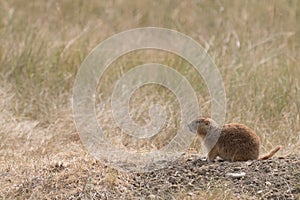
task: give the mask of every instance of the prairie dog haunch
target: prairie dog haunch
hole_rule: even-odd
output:
[[[259,157],[260,139],[258,135],[254,131],[248,127],[244,125],[235,123],[226,124],[222,127],[219,127],[215,121],[210,118],[206,118],[202,117],[191,122],[188,126],[191,132],[195,133],[200,136],[205,147],[209,150],[208,157],[208,161],[212,161],[218,156],[225,160],[234,161],[238,161],[257,160],[255,159],[264,160],[270,158],[279,150],[281,149],[281,146],[277,146],[268,153],[264,155]]]

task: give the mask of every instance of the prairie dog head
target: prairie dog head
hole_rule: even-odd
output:
[[[204,138],[208,132],[214,129],[218,129],[218,125],[215,121],[210,118],[206,118],[202,117],[199,119],[193,120],[189,125],[188,123],[188,127],[191,132],[195,133]]]

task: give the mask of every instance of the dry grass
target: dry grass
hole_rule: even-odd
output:
[[[87,3],[81,0],[71,1],[37,1],[5,0],[0,2],[0,142],[0,163],[1,169],[0,180],[0,197],[13,198],[29,198],[34,192],[37,198],[47,194],[46,198],[62,197],[63,188],[54,187],[47,192],[45,188],[32,187],[35,191],[20,192],[16,187],[25,181],[33,179],[32,172],[59,166],[59,162],[74,166],[70,182],[75,179],[82,163],[91,163],[95,162],[84,149],[76,132],[72,116],[71,103],[73,82],[82,61],[97,44],[113,34],[132,28],[151,26],[163,27],[177,30],[190,36],[203,45],[220,70],[226,90],[227,100],[227,121],[244,123],[253,128],[262,137],[264,152],[279,144],[284,146],[280,154],[299,154],[300,132],[300,15],[300,1],[180,1],[124,1],[120,0],[107,2],[95,1]],[[158,62],[172,67],[187,77],[197,92],[201,108],[208,115],[210,98],[203,80],[195,74],[190,65],[183,60],[169,53],[146,50],[126,55],[114,62],[99,83],[97,102],[109,102],[109,92],[121,75],[136,65],[149,62]],[[141,141],[139,148],[159,148],[165,144],[176,129],[180,115],[176,98],[169,90],[156,86],[147,86],[137,91],[131,102],[131,111],[134,120],[143,125],[149,121],[148,108],[151,102],[161,103],[167,110],[169,126],[165,126],[161,134],[148,141]],[[113,123],[109,106],[98,109],[99,121],[104,123],[110,137],[122,138],[117,142],[130,149],[135,147],[132,138],[122,135]],[[105,178],[100,188],[105,184],[113,185],[117,172],[104,168],[99,169]],[[212,198],[226,199],[230,193],[221,194],[217,191],[211,194]],[[9,181],[1,178],[7,172],[11,175]],[[64,179],[66,175],[57,175],[58,180]],[[195,141],[194,148],[199,150]],[[57,190],[53,194],[50,190]]]

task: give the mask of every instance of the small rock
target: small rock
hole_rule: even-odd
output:
[[[247,161],[245,163],[246,166],[251,166],[249,165],[253,164],[253,161],[251,160]]]
[[[187,194],[190,196],[194,196],[194,193],[190,192]]]
[[[234,167],[233,169],[234,171],[238,171],[242,169],[241,167]]]
[[[265,184],[269,186],[272,184],[268,181],[266,181]]]
[[[247,174],[244,172],[241,172],[237,173],[227,173],[226,176],[234,178],[240,178],[245,176]]]
[[[157,197],[155,195],[151,194],[148,196],[150,199],[155,199]]]

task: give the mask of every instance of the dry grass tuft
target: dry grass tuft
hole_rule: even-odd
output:
[[[21,0],[4,1],[0,1],[0,170],[0,198],[14,199],[23,198],[109,198],[128,198],[133,197],[133,179],[127,174],[115,170],[92,158],[85,150],[77,134],[73,120],[71,105],[72,90],[77,71],[83,60],[97,44],[113,34],[132,28],[151,26],[163,27],[177,30],[190,36],[202,45],[218,66],[224,82],[227,98],[227,121],[243,123],[254,129],[262,139],[264,153],[278,144],[285,146],[279,155],[294,154],[299,155],[300,149],[300,25],[300,1],[253,2],[249,1],[162,1],[112,1],[108,2],[94,1],[87,3],[81,0],[52,1],[46,2],[37,0],[25,2]],[[171,139],[176,131],[180,117],[180,109],[175,96],[165,88],[153,85],[146,86],[137,90],[130,102],[130,111],[136,123],[143,125],[149,122],[148,107],[153,103],[159,103],[166,109],[168,120],[161,133],[149,140],[136,140],[121,132],[114,123],[110,110],[110,92],[120,76],[137,65],[149,62],[156,62],[170,66],[177,70],[189,80],[199,97],[199,103],[204,114],[209,114],[211,100],[204,81],[187,62],[170,53],[150,50],[129,53],[115,61],[105,73],[99,82],[96,105],[99,122],[103,124],[107,136],[116,144],[127,150],[144,150],[159,149]],[[200,198],[223,199],[234,198],[236,194],[229,188],[218,188],[208,192],[204,190],[190,191],[178,190],[173,194],[174,198],[187,197],[190,193]],[[191,151],[200,151],[199,141],[195,141]],[[106,106],[99,105],[106,102]]]

